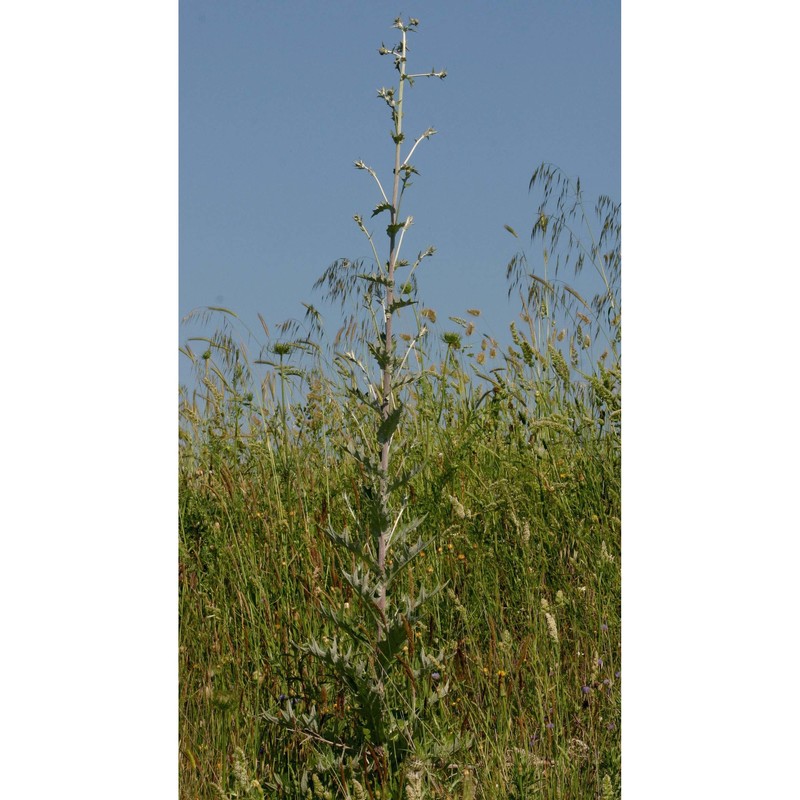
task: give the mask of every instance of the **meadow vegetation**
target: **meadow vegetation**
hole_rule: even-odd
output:
[[[356,161],[379,187],[372,219],[386,219],[385,258],[362,216],[354,219],[370,242],[375,263],[335,261],[317,282],[329,300],[341,302],[342,324],[329,341],[318,308],[306,303],[306,317],[248,332],[230,309],[210,308],[198,313],[214,331],[181,347],[195,367],[196,384],[180,390],[180,654],[180,784],[184,798],[559,798],[616,798],[620,791],[620,206],[603,197],[587,212],[579,184],[545,163],[532,174],[531,189],[540,199],[530,234],[537,261],[520,251],[507,265],[507,291],[520,305],[505,347],[483,332],[477,307],[448,317],[418,297],[417,269],[435,250],[404,260],[400,250],[413,219],[401,215],[401,202],[415,172],[410,157],[435,132],[430,128],[409,144],[403,129],[404,90],[423,77],[444,78],[444,71],[414,75],[407,70],[407,40],[418,24],[396,20],[400,44],[379,51],[393,60],[398,86],[378,92],[391,113],[394,162],[386,192],[375,169]],[[585,298],[563,279],[583,271],[595,278],[597,291]]]

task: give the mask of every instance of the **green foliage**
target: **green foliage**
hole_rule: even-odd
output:
[[[395,161],[391,191],[385,192],[376,171],[357,162],[375,181],[381,196],[372,217],[388,213],[388,256],[384,260],[360,216],[355,220],[373,248],[374,263],[335,261],[317,283],[349,313],[331,345],[324,342],[320,314],[308,303],[304,321],[288,320],[271,331],[262,319],[263,344],[227,308],[195,313],[220,328],[201,342],[200,356],[187,344],[182,351],[196,365],[198,389],[182,390],[180,441],[180,768],[182,796],[197,798],[586,798],[618,796],[620,759],[620,506],[619,208],[605,198],[597,206],[598,235],[583,211],[580,189],[551,166],[538,168],[530,184],[543,195],[532,229],[532,242],[542,241],[542,263],[533,270],[522,252],[508,264],[509,291],[518,294],[521,310],[505,349],[481,329],[478,308],[449,318],[447,331],[417,298],[415,272],[433,247],[407,262],[399,254],[411,217],[399,217],[415,147],[435,132],[426,130],[403,155],[403,87],[422,75],[406,74],[406,38],[419,23],[395,21],[402,42],[381,52],[392,57],[399,85],[378,92],[390,110]],[[599,290],[586,300],[563,281],[562,270],[592,265]]]

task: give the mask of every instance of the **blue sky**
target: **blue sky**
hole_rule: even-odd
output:
[[[418,147],[413,162],[421,173],[404,199],[404,212],[416,220],[404,243],[407,257],[433,244],[438,250],[419,273],[421,300],[443,317],[477,307],[483,312],[481,329],[501,339],[519,308],[508,300],[504,266],[520,248],[535,257],[528,238],[538,200],[527,191],[533,169],[544,160],[579,178],[590,207],[600,193],[620,201],[620,10],[618,1],[573,3],[453,1],[401,5],[385,2],[293,2],[182,0],[180,10],[180,315],[200,306],[221,305],[234,310],[252,330],[260,330],[256,315],[260,311],[269,325],[303,315],[302,300],[322,306],[330,329],[337,330],[337,312],[324,307],[311,285],[335,258],[370,258],[369,244],[351,219],[357,212],[367,218],[379,199],[373,179],[352,167],[361,158],[389,185],[393,156],[388,109],[375,95],[378,88],[396,83],[391,59],[377,55],[379,44],[395,45],[398,36],[391,23],[400,13],[420,19],[419,31],[411,36],[410,70],[447,69],[447,79],[418,81],[406,98],[405,129],[411,140],[431,125],[440,133]],[[180,340],[210,327],[183,326]],[[522,237],[516,241],[503,228],[511,224]]]

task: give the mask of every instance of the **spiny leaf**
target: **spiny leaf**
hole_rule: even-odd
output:
[[[334,609],[324,606],[320,609],[323,616],[330,620],[340,630],[348,634],[353,640],[362,644],[369,644],[369,636],[363,626],[355,627],[340,613]]]
[[[382,616],[381,610],[377,607],[377,603],[381,587],[380,582],[376,580],[372,572],[356,564],[351,572],[341,571],[342,576],[345,580],[365,602],[365,604],[372,614],[378,617]]]
[[[389,287],[393,286],[393,281],[391,281],[387,278],[379,274],[375,273],[365,274],[367,273],[359,273],[357,277],[369,282],[377,283],[378,284]]]
[[[387,235],[391,237],[395,235],[406,227],[404,223],[399,223],[397,224],[391,224],[387,226],[386,231]]]
[[[369,351],[380,368],[381,370],[385,370],[392,359],[381,342],[380,346],[372,343],[368,343],[367,346]]]
[[[378,204],[373,211],[371,216],[374,217],[382,212],[387,210],[394,213],[394,208],[389,202],[383,202]]]
[[[391,584],[399,573],[412,561],[416,558],[419,553],[428,548],[433,544],[433,539],[425,542],[420,538],[413,546],[395,549],[393,557],[394,561],[392,569],[387,573],[386,580],[387,585]]]
[[[326,535],[335,543],[344,547],[377,573],[379,568],[377,563],[363,543],[357,540],[352,539],[347,528],[343,529],[341,533],[338,532],[329,524],[325,531]]]
[[[389,665],[401,651],[403,646],[407,640],[407,629],[408,623],[401,615],[397,615],[391,624],[384,632],[384,637],[381,641],[378,646],[379,663],[382,669],[388,671]]]
[[[404,307],[416,304],[419,301],[408,299],[401,299],[394,302],[387,307],[387,312],[392,314],[396,311]]]
[[[389,485],[389,492],[392,493],[398,489],[408,484],[415,476],[421,472],[425,465],[420,465],[410,470],[404,472]]]
[[[390,440],[396,429],[401,417],[403,409],[402,404],[399,404],[382,422],[378,429],[377,437],[379,444],[383,445]]]
[[[413,519],[396,529],[392,536],[392,541],[395,542],[399,545],[403,545],[408,534],[417,529],[427,516],[422,514],[422,516],[413,518]]]
[[[379,472],[378,464],[373,459],[363,448],[358,446],[353,441],[348,441],[345,446],[349,454],[361,464],[369,474],[377,475]]]

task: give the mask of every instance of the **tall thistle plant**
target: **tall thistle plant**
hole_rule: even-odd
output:
[[[448,686],[442,663],[443,652],[427,652],[417,636],[423,604],[439,590],[408,592],[401,588],[400,579],[427,544],[417,535],[424,518],[409,515],[404,492],[414,473],[397,460],[392,443],[403,418],[405,391],[415,379],[408,360],[427,330],[419,323],[414,334],[399,336],[395,323],[400,310],[417,304],[415,271],[434,248],[420,252],[412,263],[400,257],[404,239],[413,217],[401,215],[401,205],[412,175],[419,174],[410,161],[419,144],[437,133],[430,127],[409,146],[404,128],[406,93],[418,78],[445,78],[444,70],[413,74],[407,68],[408,36],[417,30],[418,19],[396,20],[393,27],[400,32],[400,42],[391,48],[381,45],[380,54],[392,58],[398,85],[377,91],[391,113],[394,156],[391,186],[387,192],[376,171],[360,160],[354,164],[373,178],[381,195],[371,217],[389,216],[386,230],[388,258],[380,259],[378,245],[360,215],[353,217],[373,248],[374,270],[365,272],[363,263],[339,259],[322,276],[316,286],[327,286],[327,297],[345,302],[360,288],[366,312],[365,342],[369,357],[350,351],[337,354],[337,362],[353,401],[350,430],[345,432],[346,450],[359,466],[363,481],[359,504],[348,506],[352,526],[337,530],[331,526],[325,532],[339,552],[339,573],[355,601],[322,607],[333,635],[298,646],[322,667],[315,699],[285,701],[278,713],[267,717],[315,742],[318,758],[315,773],[303,775],[302,789],[322,781],[340,797],[368,785],[382,796],[403,791],[403,765],[409,756],[434,755],[422,741],[434,706],[447,694]],[[323,713],[324,698],[340,697],[333,713]]]

